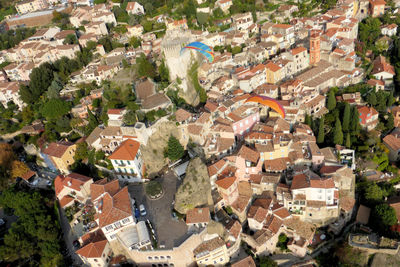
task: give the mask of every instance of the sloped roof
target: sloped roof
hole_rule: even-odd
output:
[[[59,175],[55,178],[54,183],[56,195],[57,195],[62,191],[64,187],[68,187],[73,189],[77,191],[81,191],[81,186],[92,179],[93,178],[89,177],[79,174],[75,173],[71,173],[66,176],[60,175]]]
[[[132,214],[131,202],[128,191],[128,187],[125,187],[122,189],[113,196],[107,193],[105,195],[102,200],[102,211],[99,215],[99,227],[103,227],[133,215]]]
[[[208,223],[210,220],[210,213],[208,208],[195,208],[188,211],[186,215],[186,224],[199,223]]]
[[[95,200],[104,193],[108,193],[112,196],[114,196],[119,190],[120,189],[118,180],[113,180],[109,182],[108,183],[107,178],[105,178],[91,184],[90,186],[91,194],[91,198],[93,202]]]
[[[121,144],[109,157],[110,160],[134,160],[139,149],[140,145],[140,143],[136,141],[131,139],[127,139],[127,140],[121,143]]]
[[[99,258],[101,257],[106,246],[108,241],[107,240],[104,240],[93,243],[90,243],[76,251],[76,253],[86,258]]]

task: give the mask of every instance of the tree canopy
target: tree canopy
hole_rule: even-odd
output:
[[[168,145],[166,151],[166,155],[171,161],[175,161],[183,157],[184,153],[184,149],[182,145],[180,143],[178,139],[171,135],[169,138],[168,143]]]

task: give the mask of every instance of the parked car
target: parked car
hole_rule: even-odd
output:
[[[138,208],[135,208],[135,218],[137,218],[137,220],[140,216],[140,212]]]
[[[140,212],[141,216],[146,216],[147,214],[145,207],[142,203],[139,207]]]

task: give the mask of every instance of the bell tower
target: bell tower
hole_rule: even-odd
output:
[[[313,65],[319,62],[320,60],[320,36],[319,31],[313,30],[310,33],[310,65]]]

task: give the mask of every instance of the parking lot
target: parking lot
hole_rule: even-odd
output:
[[[175,246],[179,246],[182,242],[186,240],[189,235],[187,232],[187,227],[185,223],[172,217],[172,212],[174,196],[177,189],[177,184],[178,180],[174,173],[170,171],[163,177],[157,179],[162,185],[164,193],[160,199],[154,200],[150,200],[145,193],[144,185],[140,184],[136,185],[129,185],[129,191],[132,198],[135,198],[137,205],[144,204],[147,211],[147,215],[138,219],[140,220],[149,219],[155,228],[158,245],[158,247],[164,247],[167,249],[172,248]]]

